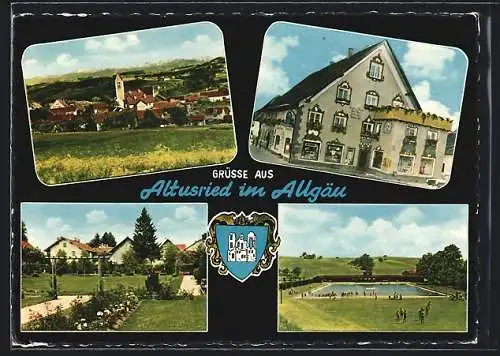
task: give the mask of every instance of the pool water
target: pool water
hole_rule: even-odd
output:
[[[312,294],[315,296],[319,296],[322,294],[327,294],[333,292],[339,296],[344,292],[352,292],[354,295],[357,291],[359,295],[363,296],[364,291],[368,297],[374,290],[378,296],[385,296],[394,295],[394,293],[400,294],[404,296],[429,296],[442,295],[437,293],[414,286],[406,284],[378,284],[374,283],[366,284],[351,284],[333,283],[316,290]]]

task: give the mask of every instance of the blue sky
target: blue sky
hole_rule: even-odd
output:
[[[468,62],[464,53],[457,49],[447,47],[363,34],[288,23],[279,22],[270,26],[265,36],[256,96],[255,109],[259,108],[275,96],[282,94],[313,72],[325,67],[332,61],[338,61],[345,57],[350,47],[356,52],[382,40],[387,39],[404,70],[411,85],[420,103],[424,110],[454,119],[458,123]]]
[[[99,36],[50,43],[36,44],[27,48],[23,54],[22,63],[24,77],[44,76],[89,70],[140,65],[180,58],[186,59],[224,56],[224,44],[221,30],[214,24],[207,22],[196,23]]]
[[[450,244],[454,244],[461,249],[463,257],[468,255],[468,206],[455,204],[431,205],[393,205],[329,204],[279,204],[278,232],[282,239],[279,253],[283,256],[298,256],[304,251],[327,257],[354,257],[367,253],[373,256],[390,255],[395,256],[418,257],[425,253],[438,251]]]
[[[59,236],[78,238],[82,241],[88,242],[97,232],[101,235],[105,232],[112,232],[118,243],[127,236],[132,238],[136,220],[144,206],[147,209],[157,230],[157,241],[161,242],[168,238],[176,244],[191,244],[200,238],[202,233],[206,232],[208,221],[207,208],[205,204],[170,203],[160,204],[130,204],[122,203],[118,204],[94,203],[69,204],[53,203],[23,203],[21,207],[21,219],[25,222],[28,232],[28,238],[29,242],[43,249],[50,245]]]

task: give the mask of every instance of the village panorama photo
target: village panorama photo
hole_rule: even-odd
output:
[[[54,185],[180,169],[225,164],[231,161],[237,153],[222,31],[212,22],[200,22],[189,24],[56,42],[30,45],[23,53],[22,66],[28,106],[36,173],[41,182],[47,185]]]
[[[432,189],[443,187],[450,179],[468,63],[467,57],[461,49],[284,22],[275,22],[268,30],[265,35],[249,141],[251,157],[260,162],[297,167],[349,176]]]
[[[168,203],[146,204],[122,203],[21,203],[21,256],[20,289],[16,297],[20,299],[20,329],[27,332],[52,331],[99,332],[143,331],[158,332],[207,332],[207,256],[204,243],[208,215],[206,203]]]

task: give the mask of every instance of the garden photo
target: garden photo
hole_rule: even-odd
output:
[[[466,332],[468,328],[468,205],[438,205],[344,204],[279,204],[279,233],[282,238],[279,254],[278,332]]]
[[[41,182],[47,185],[53,185],[222,164],[230,162],[236,154],[236,147],[232,108],[222,31],[214,24],[207,21],[189,24],[32,45],[23,51],[22,68],[27,100],[36,173]]]
[[[207,258],[204,242],[206,237],[207,209],[205,204],[185,203],[129,204],[85,203],[21,203],[21,250],[20,317],[21,331],[76,331],[81,332],[106,331],[207,332]]]
[[[468,62],[468,58],[460,49],[437,45],[285,22],[274,22],[265,34],[249,139],[250,154],[256,161],[428,189],[438,189],[446,185],[451,178],[455,147],[462,106]]]

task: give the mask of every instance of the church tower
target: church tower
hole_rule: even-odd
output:
[[[115,93],[117,105],[122,108],[124,107],[125,91],[124,86],[124,82],[120,74],[117,74],[115,80]]]

